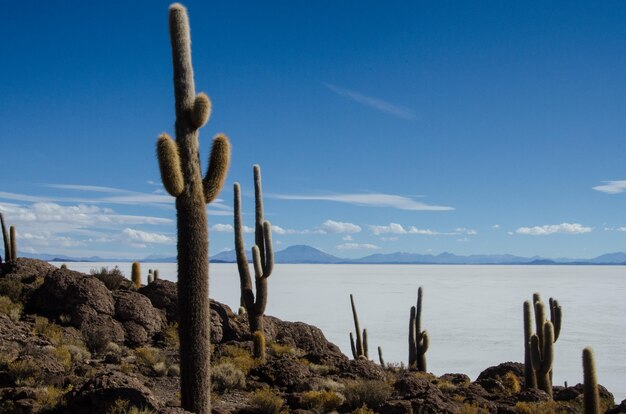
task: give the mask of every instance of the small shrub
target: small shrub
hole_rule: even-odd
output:
[[[279,357],[286,355],[294,355],[296,354],[296,350],[290,346],[273,342],[269,345],[271,352],[272,355]]]
[[[39,316],[36,316],[33,331],[36,334],[44,336],[50,340],[53,345],[57,345],[61,343],[63,336],[63,330],[59,325],[49,322],[47,318]]]
[[[174,364],[169,367],[167,371],[167,376],[172,377],[179,377],[180,375],[180,366],[176,364]]]
[[[121,355],[121,347],[117,344],[113,342],[109,342],[104,348],[103,352],[107,354]]]
[[[332,391],[309,391],[302,394],[303,403],[309,408],[319,413],[327,413],[336,410],[343,403],[344,399],[342,396]]]
[[[474,402],[472,403],[464,403],[461,407],[459,411],[459,414],[478,414],[480,413],[478,403]]]
[[[65,390],[55,387],[49,386],[45,386],[47,387],[42,387],[35,390],[36,400],[37,404],[43,409],[48,410],[57,407],[62,401]]]
[[[16,322],[20,319],[23,307],[20,303],[13,303],[9,297],[5,296],[0,296],[0,312],[9,316],[12,321]]]
[[[148,409],[140,408],[130,405],[130,401],[122,399],[118,399],[107,409],[106,414],[152,414],[152,411]]]
[[[146,366],[151,367],[155,365],[160,362],[164,362],[164,357],[158,349],[151,347],[141,347],[134,350],[134,352],[138,359],[140,363]]]
[[[566,414],[570,412],[568,408],[561,405],[554,401],[547,401],[545,402],[532,403],[528,402],[519,402],[515,405],[515,409],[517,413],[522,414]]]
[[[163,331],[163,335],[166,346],[171,347],[178,349],[180,346],[179,334],[178,329],[178,322],[172,323],[167,326]]]
[[[392,388],[387,382],[378,380],[356,380],[346,382],[343,394],[350,408],[355,409],[364,405],[375,410],[391,396]]]
[[[68,345],[62,345],[67,349],[71,356],[72,362],[77,363],[82,363],[90,359],[91,355],[87,349],[83,346],[75,345],[72,344]]]
[[[15,383],[17,385],[31,386],[31,387],[37,384],[41,381],[43,373],[37,363],[31,359],[24,359],[22,360],[15,360],[9,363],[7,367],[7,371],[9,375]]]
[[[232,363],[227,362],[223,362],[212,368],[211,375],[213,388],[217,391],[223,391],[237,389],[242,389],[246,386],[246,381],[244,373]]]
[[[222,356],[217,362],[222,363],[228,362],[232,364],[240,370],[246,375],[249,373],[250,369],[258,365],[260,361],[254,359],[251,355],[248,350],[239,347],[234,345],[227,345],[223,347],[221,352]]]
[[[250,400],[250,404],[261,414],[280,414],[282,408],[284,404],[284,400],[273,391],[269,389],[260,389],[255,392],[252,396]]]
[[[367,407],[366,405],[365,405],[358,408],[353,411],[352,410],[352,414],[375,414],[375,412]]]
[[[54,356],[57,360],[64,368],[66,372],[71,371],[72,367],[72,356],[66,345],[62,345],[55,348],[53,352]]]
[[[158,362],[151,367],[153,371],[156,376],[165,376],[167,372],[167,365],[163,362]]]
[[[116,265],[112,270],[106,267],[102,267],[99,269],[91,269],[90,274],[95,277],[102,281],[109,290],[113,291],[119,289],[125,281],[129,281],[124,276],[120,269]]]
[[[11,278],[4,278],[0,280],[0,296],[5,296],[9,298],[12,302],[16,303],[21,302],[21,297],[23,289],[23,285],[19,279]]]
[[[93,325],[86,328],[82,331],[86,346],[93,353],[98,354],[102,352],[111,341],[111,333],[107,330],[101,326],[93,326]]]
[[[128,375],[129,374],[133,373],[135,370],[135,366],[127,362],[122,362],[120,365],[120,371],[123,373]]]
[[[513,372],[509,371],[500,379],[502,383],[511,394],[518,394],[521,390],[521,384],[519,379]]]
[[[312,372],[321,376],[326,376],[337,372],[336,368],[332,367],[333,366],[314,364],[315,363],[309,363],[308,366],[309,368]]]

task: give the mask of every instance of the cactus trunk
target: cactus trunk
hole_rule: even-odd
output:
[[[530,344],[532,333],[532,320],[531,309],[532,305],[529,301],[525,301],[523,307],[524,333],[524,367],[525,389],[537,388],[536,379],[531,360],[531,353]]]
[[[589,346],[582,351],[584,378],[584,414],[600,414],[599,400],[599,396],[597,380],[593,351]]]

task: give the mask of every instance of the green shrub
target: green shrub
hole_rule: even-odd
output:
[[[154,367],[157,363],[166,361],[164,357],[161,353],[159,349],[151,347],[141,347],[134,350],[134,352],[139,362],[146,366],[150,367]]]
[[[9,316],[12,321],[16,322],[20,319],[23,307],[20,303],[13,303],[9,297],[5,296],[0,296],[0,312]]]
[[[245,388],[246,382],[245,376],[243,372],[233,364],[229,362],[223,362],[213,367],[211,372],[212,386],[216,391],[222,391]]]
[[[97,278],[104,283],[107,288],[112,291],[119,289],[124,283],[129,281],[124,276],[120,269],[116,265],[112,270],[106,267],[102,267],[99,269],[91,269],[90,272],[91,275]]]
[[[171,347],[178,349],[180,346],[179,334],[178,329],[178,322],[172,323],[167,326],[163,331],[163,335],[166,346]]]
[[[151,414],[153,413],[150,409],[139,408],[135,406],[130,406],[130,401],[122,399],[118,399],[107,409],[106,414]]]
[[[364,406],[358,408],[353,411],[352,410],[352,414],[375,414],[375,412],[364,405]]]
[[[9,363],[7,367],[7,372],[16,385],[21,386],[34,386],[39,383],[42,379],[43,374],[38,364],[32,359],[24,359],[22,360],[15,360]]]
[[[376,380],[353,380],[345,383],[345,387],[343,394],[347,403],[351,409],[356,409],[364,405],[377,411],[380,405],[390,398],[392,391],[392,389],[390,385],[384,381]]]
[[[255,392],[252,396],[250,400],[250,404],[255,408],[258,413],[263,414],[280,414],[282,408],[284,404],[284,400],[279,396],[271,389],[260,389]]]
[[[249,351],[243,348],[241,348],[235,345],[226,345],[221,350],[221,357],[217,361],[218,364],[223,363],[231,363],[246,375],[249,373],[250,369],[258,365],[260,361],[253,358]]]
[[[39,407],[45,410],[49,410],[58,406],[62,401],[63,395],[65,394],[65,390],[56,387],[50,386],[38,388],[35,391],[36,398],[36,402]]]
[[[82,332],[87,348],[93,353],[97,354],[103,352],[111,341],[112,337],[110,332],[106,329],[101,326],[95,325],[90,325],[82,330]]]
[[[340,395],[332,391],[309,391],[302,394],[302,398],[304,405],[318,413],[327,413],[335,410],[343,404],[344,398]]]
[[[49,322],[47,318],[39,316],[36,316],[33,331],[35,334],[42,335],[49,339],[53,345],[57,345],[61,343],[63,336],[63,330],[59,325]]]
[[[290,346],[288,345],[280,344],[275,342],[271,342],[269,346],[271,351],[271,354],[275,356],[280,357],[286,355],[294,355],[296,354],[296,350]]]

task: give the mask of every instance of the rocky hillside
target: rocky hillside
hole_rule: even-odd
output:
[[[179,406],[179,383],[176,284],[161,279],[138,289],[116,271],[88,275],[56,267],[35,259],[18,259],[16,265],[0,267],[0,413],[185,413]],[[398,366],[383,367],[366,359],[350,360],[314,326],[267,317],[265,325],[267,359],[263,363],[251,357],[251,339],[245,315],[235,315],[228,307],[211,301],[211,330],[214,413],[324,413],[328,412],[359,413],[582,413],[582,386],[554,387],[554,402],[543,391],[523,390],[523,364],[509,362],[486,369],[474,382],[464,374],[454,373],[438,376],[410,371]],[[603,408],[608,413],[626,413],[626,401],[614,408],[613,395],[600,386]]]

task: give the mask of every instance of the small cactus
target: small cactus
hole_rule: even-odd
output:
[[[359,321],[352,293],[350,297],[352,311],[356,334],[356,344],[354,338],[351,332],[349,334],[352,352],[354,359],[369,359],[368,355],[367,334],[366,328],[361,333]]]
[[[595,366],[594,355],[592,348],[587,347],[583,349],[582,355],[584,378],[584,414],[600,414],[599,396],[597,379]]]
[[[423,290],[420,286],[418,289],[418,297],[416,306],[411,308],[410,314],[409,335],[409,369],[415,369],[421,372],[426,372],[427,367],[425,355],[429,346],[429,337],[427,331],[421,331],[421,320],[422,302]]]
[[[13,263],[17,258],[17,254],[15,229],[12,225],[8,232],[6,226],[2,213],[0,213],[0,224],[2,228],[4,247],[5,252],[4,257],[5,261],[9,264]],[[0,261],[1,264],[1,258]]]
[[[239,183],[234,183],[234,220],[235,246],[240,283],[241,296],[240,303],[245,309],[247,314],[251,333],[264,332],[263,326],[264,314],[267,303],[268,291],[268,278],[272,275],[274,264],[274,255],[271,232],[271,223],[264,219],[263,207],[261,173],[259,165],[254,165],[253,172],[255,191],[255,244],[252,248],[256,294],[252,289],[252,282],[244,245],[240,187]],[[261,358],[261,354],[254,354],[256,358]]]
[[[383,369],[386,368],[386,367],[383,356],[382,348],[379,345],[378,347],[378,352],[379,360],[380,364]]]
[[[147,280],[148,285],[154,282],[154,278],[153,273],[148,273]]]
[[[131,278],[132,282],[138,290],[141,286],[141,270],[140,263],[138,262],[134,262],[132,263],[131,274]]]
[[[533,334],[531,309],[532,307],[530,301],[525,301],[523,307],[524,331],[524,367],[525,389],[536,389],[537,387],[536,379],[531,360],[531,350],[530,345],[531,337]]]
[[[159,270],[157,269],[156,268],[153,272],[153,279],[154,281],[158,280],[160,276],[159,275]]]

